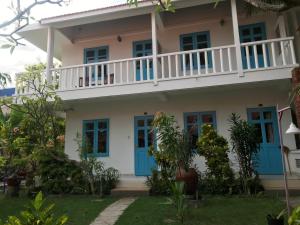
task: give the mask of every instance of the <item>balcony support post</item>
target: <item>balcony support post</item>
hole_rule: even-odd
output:
[[[48,31],[47,46],[47,56],[46,73],[46,79],[48,83],[51,83],[51,70],[53,67],[54,48],[54,29],[52,27],[48,27]]]
[[[154,84],[157,85],[158,83],[158,56],[157,58],[158,52],[157,35],[156,15],[156,13],[154,10],[151,14],[151,20],[152,38],[152,48],[153,62],[153,66]]]
[[[243,67],[242,57],[241,50],[241,45],[239,31],[238,17],[237,13],[237,9],[236,0],[231,0],[231,9],[233,26],[234,42],[236,51],[237,69],[239,76],[243,77],[244,76]]]

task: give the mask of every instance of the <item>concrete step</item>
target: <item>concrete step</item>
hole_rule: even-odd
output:
[[[284,177],[281,175],[269,175],[267,176],[261,176],[261,181],[263,185],[266,190],[272,190],[270,191],[277,190],[284,190]],[[291,190],[300,190],[300,178],[298,174],[294,174],[292,175],[288,175],[288,188]]]
[[[145,196],[149,195],[149,189],[147,188],[116,188],[111,191],[111,195],[115,197],[128,197],[141,196]]]
[[[148,195],[149,193],[149,188],[146,186],[145,181],[146,183],[146,178],[144,177],[138,177],[134,175],[129,175],[131,174],[127,175],[122,175],[121,174],[119,183],[118,183],[116,188],[112,190],[111,195],[114,196],[121,196],[123,197]]]

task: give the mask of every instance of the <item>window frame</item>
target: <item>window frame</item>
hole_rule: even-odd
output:
[[[208,30],[209,31],[193,32],[194,33],[181,34],[179,40],[180,38],[180,51],[185,51],[184,49],[183,38],[188,37],[192,37],[192,41],[193,49],[189,51],[196,50],[211,48],[211,40],[210,31]],[[198,45],[197,39],[197,35],[206,35],[208,48],[197,48],[197,43]],[[208,63],[207,61],[208,68],[212,68],[212,56],[211,52],[208,52],[207,56]],[[197,61],[196,57],[193,56],[193,69],[196,70],[198,69]],[[200,61],[200,63],[201,69],[205,69],[205,64],[203,65],[202,66]],[[181,59],[181,67],[183,71],[183,59]],[[186,65],[186,70],[190,70],[190,66],[188,65]],[[188,51],[190,50],[185,50]]]
[[[84,64],[87,64],[87,52],[90,51],[94,51],[94,57],[96,60],[96,53],[97,51],[105,49],[107,54],[106,55],[106,59],[98,61],[94,61],[93,63],[102,62],[108,61],[109,59],[109,47],[107,44],[106,46],[102,46],[89,48],[84,48],[83,60]]]
[[[85,147],[85,144],[86,124],[90,123],[94,123],[94,131],[93,129],[94,134],[93,153],[86,153],[85,152],[86,156],[100,157],[109,157],[109,142],[110,132],[109,125],[110,127],[109,119],[93,119],[91,120],[83,120],[82,125],[83,125],[82,130],[83,134],[82,137],[82,147]],[[98,139],[98,131],[105,131],[107,132],[106,143],[106,152],[104,153],[98,153],[99,140]],[[105,122],[107,126],[107,128],[105,129],[99,129],[98,123],[100,122]]]
[[[201,133],[201,129],[204,124],[206,124],[207,123],[203,123],[202,118],[203,115],[211,115],[213,119],[213,123],[212,124],[213,128],[217,131],[217,122],[216,111],[204,111],[202,112],[185,112],[184,115],[184,130],[189,136],[188,128],[187,117],[191,115],[196,115],[197,117],[198,134],[198,138],[200,137]]]

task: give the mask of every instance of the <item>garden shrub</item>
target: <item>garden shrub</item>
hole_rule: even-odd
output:
[[[234,174],[231,168],[228,155],[229,151],[228,143],[224,137],[218,135],[214,128],[210,125],[205,124],[207,125],[203,125],[201,134],[197,143],[199,155],[204,157],[206,162],[207,170],[204,177],[202,178],[202,182],[206,184],[206,189],[213,194],[226,194],[231,192],[233,181],[234,183]]]
[[[61,151],[57,150],[50,149],[46,150],[40,152],[39,156],[38,173],[41,179],[41,187],[44,192],[54,194],[79,193],[86,193],[87,189],[81,169],[78,163],[74,161],[69,160],[67,156]]]
[[[169,180],[170,178],[166,176],[163,176],[163,173],[157,170],[152,170],[152,175],[149,177],[147,177],[146,185],[151,189],[149,191],[150,195],[170,195],[172,181]]]
[[[242,193],[255,194],[259,191],[263,190],[263,189],[258,176],[255,170],[255,162],[257,159],[257,154],[259,150],[260,146],[260,137],[255,126],[240,118],[240,116],[236,114],[232,114],[230,118],[231,127],[230,130],[230,135],[232,146],[233,152],[236,154],[239,165],[239,171],[240,179],[242,187]]]

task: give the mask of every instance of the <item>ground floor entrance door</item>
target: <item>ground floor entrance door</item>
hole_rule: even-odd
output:
[[[266,108],[263,107],[259,108],[254,108],[248,109],[248,121],[253,124],[254,124],[257,129],[261,138],[260,150],[255,160],[257,169],[256,167],[258,173],[264,175],[271,175],[282,174],[282,165],[278,126],[276,108],[274,107],[268,107]]]
[[[138,176],[147,176],[151,175],[151,173],[152,169],[156,168],[156,164],[154,158],[148,155],[148,153],[149,147],[155,144],[155,135],[152,131],[152,128],[153,116],[138,116],[136,117],[135,118],[134,125],[135,135],[134,133],[135,155],[135,175]]]

